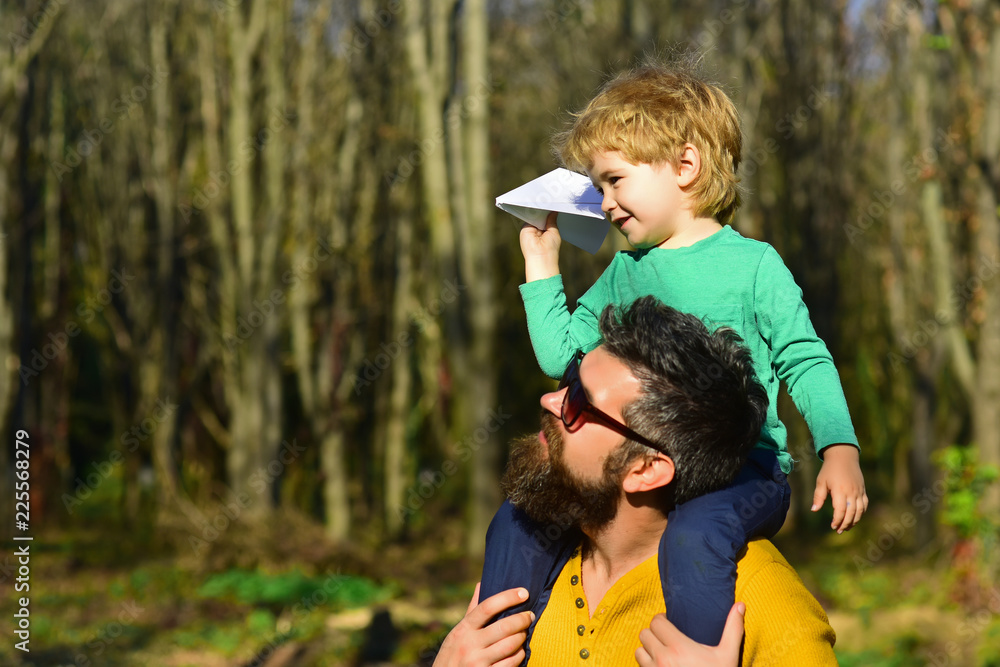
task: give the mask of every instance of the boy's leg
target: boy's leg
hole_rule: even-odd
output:
[[[669,514],[667,528],[660,542],[659,559],[667,618],[684,633],[701,644],[718,645],[726,619],[734,601],[736,557],[750,538],[772,537],[782,525],[789,506],[790,494],[787,482],[773,453],[755,448],[747,463],[730,486],[679,505]]]
[[[579,544],[580,536],[576,530],[568,530],[553,524],[546,525],[533,521],[523,512],[512,505],[509,500],[504,502],[492,520],[486,536],[485,559],[480,591],[480,601],[505,590],[518,587],[526,588],[530,593],[527,602],[502,612],[498,619],[530,609],[534,611],[539,617],[549,594],[542,595],[551,585],[571,555],[573,548]]]

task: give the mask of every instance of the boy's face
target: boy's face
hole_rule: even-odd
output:
[[[679,186],[677,172],[670,163],[655,165],[643,163],[636,165],[631,163],[618,151],[609,151],[596,154],[588,173],[595,187],[603,196],[602,209],[634,248],[642,249],[657,246],[672,237],[690,214],[687,210],[686,196]]]

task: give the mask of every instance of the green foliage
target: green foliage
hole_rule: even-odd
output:
[[[995,617],[983,632],[982,639],[979,644],[976,663],[977,667],[1000,667],[1000,618]]]
[[[987,516],[982,512],[979,501],[986,489],[1000,477],[997,466],[978,464],[978,451],[973,447],[950,446],[937,452],[934,457],[936,465],[944,472],[945,492],[941,519],[944,524],[955,528],[961,538],[966,539],[995,535],[1000,526],[995,517]]]
[[[194,649],[209,646],[230,655],[239,650],[245,638],[238,628],[208,626],[191,630],[182,630],[175,633],[175,642],[181,647]]]
[[[942,51],[946,51],[950,49],[952,45],[952,42],[950,37],[946,35],[925,35],[924,42],[927,47],[932,50]]]
[[[246,620],[247,629],[254,634],[261,635],[273,631],[275,627],[275,617],[271,612],[261,609],[256,609],[249,614]]]
[[[396,591],[393,586],[381,586],[366,578],[355,576],[341,575],[320,579],[308,577],[297,571],[275,574],[235,569],[209,577],[199,589],[198,595],[203,598],[230,598],[245,604],[287,605],[296,604],[328,605],[335,608],[346,608],[362,606],[385,600]]]
[[[920,650],[925,642],[917,635],[908,633],[891,639],[883,647],[856,652],[835,651],[840,667],[923,667],[927,664],[924,651]]]
[[[861,613],[874,608],[883,608],[899,601],[898,581],[893,577],[891,572],[873,569],[861,574],[857,573],[855,569],[845,567],[838,570],[827,570],[818,575],[819,582],[823,595],[832,599],[837,608]]]

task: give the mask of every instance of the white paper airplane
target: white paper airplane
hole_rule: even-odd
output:
[[[557,224],[562,239],[592,254],[596,253],[603,243],[610,225],[601,207],[603,197],[596,190],[588,177],[562,168],[558,168],[496,198],[496,206],[539,229],[544,229],[547,214],[551,211],[558,211]]]

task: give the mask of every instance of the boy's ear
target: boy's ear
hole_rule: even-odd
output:
[[[623,479],[623,490],[629,493],[635,493],[653,490],[667,485],[674,480],[675,472],[675,467],[672,459],[662,454],[658,454],[649,460],[641,458],[635,462]]]
[[[690,143],[686,143],[683,148],[680,157],[677,170],[678,176],[678,187],[685,188],[691,185],[697,178],[700,173],[701,165],[700,154],[696,146]]]

